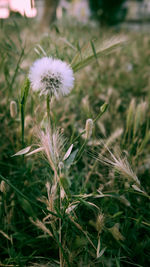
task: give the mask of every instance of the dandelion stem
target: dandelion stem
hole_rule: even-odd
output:
[[[50,120],[50,98],[48,94],[47,96],[47,111],[48,123]]]
[[[52,122],[50,112],[50,104],[51,98],[50,100],[50,95],[47,95],[47,113],[48,123],[50,131],[51,131],[52,127]]]

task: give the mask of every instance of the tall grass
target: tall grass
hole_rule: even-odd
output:
[[[0,265],[5,266],[130,266],[148,266],[149,228],[149,146],[150,137],[149,120],[149,36],[142,34],[129,34],[127,43],[122,45],[122,36],[127,35],[121,33],[116,43],[112,43],[114,32],[101,32],[96,27],[64,22],[59,22],[44,34],[34,35],[34,22],[30,31],[23,25],[19,27],[17,22],[6,22],[1,29],[1,35],[3,39],[0,44],[1,61],[0,65],[1,79],[1,130],[0,134],[1,146],[0,203],[1,207],[0,212],[1,223],[0,232]],[[31,65],[34,60],[45,55],[57,57],[70,63],[75,73],[75,87],[72,93],[60,101],[52,98],[50,114],[54,129],[59,128],[52,133],[47,126],[46,102],[44,97],[33,94],[28,83],[24,83]],[[12,117],[9,109],[11,100],[17,102],[17,115]],[[51,155],[47,148],[51,145]],[[10,157],[19,151],[15,157]]]

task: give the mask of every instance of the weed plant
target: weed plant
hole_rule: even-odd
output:
[[[0,160],[1,170],[0,181],[0,266],[107,266],[149,266],[149,187],[150,164],[149,155],[150,131],[149,126],[150,106],[149,51],[150,39],[148,35],[142,34],[119,33],[119,37],[114,39],[115,32],[108,30],[101,30],[91,25],[83,25],[65,20],[53,25],[46,33],[37,32],[37,26],[34,22],[29,26],[28,19],[19,26],[17,21],[7,21],[1,24],[0,59],[0,71],[1,75],[0,88],[0,123],[1,127],[0,136],[1,147]],[[75,77],[75,85],[71,94],[58,100],[52,98],[50,115],[53,123],[53,127],[59,129],[54,133],[56,140],[55,153],[64,155],[62,160],[57,162],[56,171],[49,160],[45,160],[44,153],[48,145],[45,141],[53,139],[48,126],[45,97],[33,93],[27,77],[32,63],[43,56],[51,56],[65,61],[71,64]],[[122,36],[128,36],[128,41],[122,44]],[[19,151],[19,156],[11,157]],[[59,146],[60,142],[64,147]]]

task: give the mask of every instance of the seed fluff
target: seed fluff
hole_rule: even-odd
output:
[[[58,59],[54,59],[51,57],[43,57],[43,58],[36,60],[31,67],[29,73],[29,79],[31,82],[32,89],[36,92],[40,92],[40,95],[48,95],[52,96],[53,94],[57,99],[61,96],[68,95],[72,89],[74,84],[74,77],[73,72],[70,66],[70,65],[65,62]]]

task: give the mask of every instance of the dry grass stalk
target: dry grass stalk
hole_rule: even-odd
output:
[[[45,225],[45,224],[38,219],[37,219],[34,221],[31,217],[29,218],[32,223],[38,228],[42,230],[43,232],[47,234],[51,237],[53,237],[52,233],[50,231]]]

